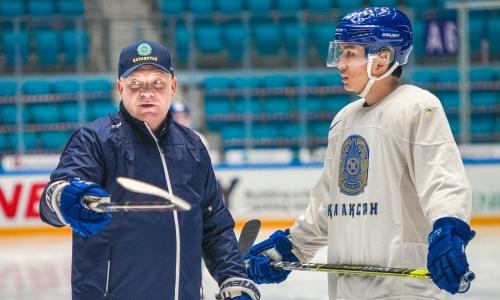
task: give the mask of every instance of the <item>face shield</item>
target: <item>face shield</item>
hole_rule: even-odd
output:
[[[366,44],[348,42],[330,41],[327,59],[327,67],[339,67],[339,65],[346,67],[358,67],[376,59],[378,64],[391,64],[394,59],[394,51],[388,47],[384,49],[377,49],[371,48]]]

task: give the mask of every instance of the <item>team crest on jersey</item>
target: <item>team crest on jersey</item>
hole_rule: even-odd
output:
[[[341,159],[339,167],[339,177],[338,182],[341,193],[352,196],[362,193],[367,184],[368,177],[369,157],[369,148],[365,139],[359,135],[350,135],[344,142],[341,149]]]

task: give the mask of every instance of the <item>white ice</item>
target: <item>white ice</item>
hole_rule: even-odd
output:
[[[70,285],[71,251],[71,240],[67,237],[45,235],[36,237],[0,238],[0,299],[5,300],[64,300],[71,299]],[[500,300],[500,227],[478,228],[478,235],[470,244],[467,250],[470,264],[477,277],[468,293],[457,296],[450,296],[449,299],[487,300]],[[260,286],[262,299],[279,300],[327,300],[327,281],[324,273],[294,271],[284,283]],[[214,299],[214,295],[218,288],[205,269],[204,274],[204,289],[205,299]],[[318,262],[324,262],[327,251],[323,250],[314,259]],[[266,230],[259,236],[260,240],[266,237],[274,230]]]

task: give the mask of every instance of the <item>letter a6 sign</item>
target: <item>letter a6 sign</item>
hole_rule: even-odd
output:
[[[49,179],[48,176],[38,175],[32,175],[26,176],[20,175],[18,176],[0,176],[0,228],[5,228],[30,226],[46,226],[40,219],[39,210],[39,200],[45,186]]]

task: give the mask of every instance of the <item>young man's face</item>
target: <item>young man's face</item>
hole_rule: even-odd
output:
[[[153,131],[159,129],[166,116],[176,90],[176,78],[165,72],[153,66],[146,65],[136,70],[126,78],[120,78],[116,83],[117,89],[122,97],[125,108],[133,117],[146,122]]]
[[[362,91],[368,80],[368,75],[366,70],[367,66],[367,60],[365,56],[365,50],[362,46],[354,44],[347,44],[343,45],[340,45],[340,54],[337,63],[337,67],[340,71],[345,90],[349,92],[354,92],[358,93]]]

